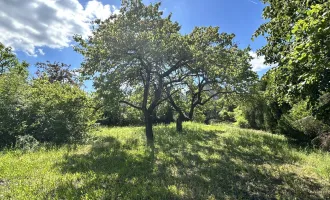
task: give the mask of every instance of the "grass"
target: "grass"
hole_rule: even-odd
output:
[[[143,128],[103,128],[93,133],[93,139],[85,145],[66,146],[50,149],[42,148],[34,152],[24,153],[18,150],[5,151],[0,153],[0,199],[148,199],[330,199],[330,154],[315,150],[303,150],[290,145],[284,136],[274,135],[261,131],[245,130],[226,125],[204,125],[193,123],[184,123],[185,132],[180,135],[176,134],[174,125],[155,127],[155,150],[150,150],[145,147]]]

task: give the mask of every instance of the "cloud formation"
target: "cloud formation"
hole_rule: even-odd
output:
[[[265,60],[265,57],[263,56],[258,56],[256,52],[250,51],[249,53],[252,58],[253,56],[253,58],[250,63],[251,63],[252,67],[252,70],[256,72],[257,72],[270,69],[271,68],[277,66],[275,65],[266,65],[264,64]]]
[[[114,12],[119,12],[114,6],[104,5],[100,2],[96,0],[88,1],[84,7],[78,0],[0,0],[0,41],[7,46],[11,46],[16,50],[21,50],[32,56],[43,55],[44,53],[40,47],[60,48],[64,48],[69,46],[72,40],[72,36],[75,34],[80,34],[84,37],[87,37],[90,33],[90,23],[93,19],[98,18],[103,20],[110,16]]]

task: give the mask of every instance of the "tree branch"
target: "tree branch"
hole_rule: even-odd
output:
[[[180,60],[173,66],[172,67],[162,74],[161,75],[162,78],[169,76],[172,72],[176,70],[181,66],[186,64],[189,63],[189,60],[186,61],[182,63],[183,59]]]
[[[176,93],[179,91],[177,90],[172,93],[168,95],[164,98],[160,100],[157,104],[157,106],[161,104],[163,102],[167,100],[171,97]]]
[[[228,94],[237,93],[235,92],[231,91],[233,92],[218,92],[212,95],[207,99],[203,102],[200,102],[199,105],[204,105],[208,102],[213,98],[220,94]]]
[[[120,101],[119,102],[119,103],[123,103],[128,105],[139,110],[142,110],[142,107],[137,106],[129,102],[122,100]]]

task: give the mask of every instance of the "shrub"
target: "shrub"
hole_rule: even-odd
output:
[[[26,107],[26,96],[28,87],[25,74],[18,73],[14,71],[0,75],[0,147],[9,146],[14,145],[16,136],[23,134],[25,127],[24,120],[26,116],[24,111]]]
[[[248,121],[245,117],[243,111],[239,108],[241,107],[238,107],[234,109],[235,117],[235,121],[236,119],[235,125],[236,125],[242,128],[250,128],[249,122]]]
[[[94,108],[93,99],[85,92],[78,87],[78,86],[56,82],[52,83],[45,79],[37,79],[32,82],[28,100],[27,99],[29,105],[27,110],[28,116],[25,123],[27,124],[26,134],[31,135],[39,141],[44,142],[50,142],[58,144],[63,143],[70,143],[82,139],[89,129],[91,124],[97,116],[94,112]]]
[[[15,147],[24,151],[33,151],[37,149],[39,145],[39,143],[33,136],[29,135],[25,135],[21,136],[17,136],[16,138],[16,142]]]

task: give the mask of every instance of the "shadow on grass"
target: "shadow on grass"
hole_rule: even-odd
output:
[[[289,170],[279,171],[277,167],[281,165],[285,166],[293,164],[300,159],[288,152],[285,142],[265,134],[258,137],[250,134],[243,134],[233,137],[219,137],[224,132],[218,131],[207,131],[200,129],[188,129],[181,135],[176,134],[174,128],[156,128],[155,152],[150,152],[133,139],[122,143],[114,137],[106,137],[100,142],[92,146],[89,153],[67,156],[61,166],[63,173],[76,174],[80,175],[77,179],[64,183],[51,192],[47,198],[63,198],[78,199],[82,198],[101,199],[226,199],[290,199],[294,198],[301,199],[320,199],[329,197],[322,193],[323,186],[315,180],[301,176]]]

